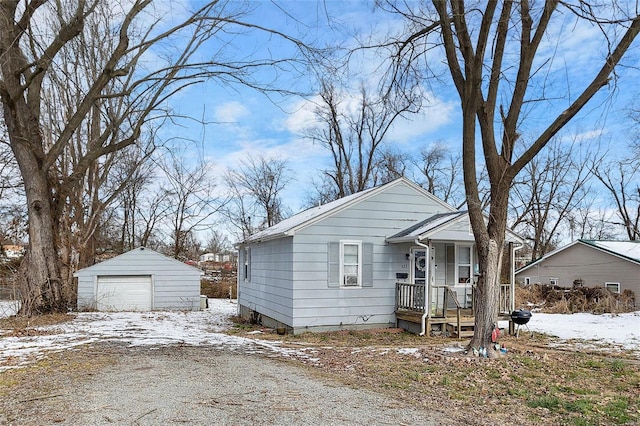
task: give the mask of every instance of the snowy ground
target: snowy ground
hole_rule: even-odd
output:
[[[0,329],[0,370],[25,364],[42,357],[49,351],[59,351],[98,341],[112,341],[123,342],[132,346],[203,345],[229,350],[268,353],[281,356],[296,356],[312,359],[313,351],[303,348],[295,350],[282,347],[278,341],[261,340],[258,333],[255,339],[232,336],[223,333],[232,325],[228,317],[236,314],[237,306],[235,302],[223,299],[209,299],[209,310],[193,312],[148,312],[140,313],[128,312],[118,313],[96,312],[76,314],[75,319],[69,322],[40,328],[36,336],[3,336]],[[582,314],[566,315],[534,313],[528,325],[530,330],[559,337],[558,345],[577,345],[589,349],[604,349],[609,350],[624,349],[632,351],[640,358],[640,311],[632,313],[616,315],[600,315]],[[15,302],[0,301],[0,317],[12,315],[18,309]],[[399,353],[410,353],[410,348],[398,348]],[[520,333],[526,333],[527,329],[523,327]]]

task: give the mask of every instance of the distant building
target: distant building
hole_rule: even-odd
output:
[[[17,259],[23,256],[26,250],[24,246],[18,245],[0,245],[0,257],[3,257],[7,259]]]
[[[232,258],[232,255],[227,253],[228,254],[218,253],[205,253],[199,257],[199,261],[202,262],[211,262],[226,263],[231,262]]]
[[[618,294],[626,290],[633,291],[636,296],[640,295],[640,242],[632,241],[576,240],[570,244],[546,254],[541,258],[523,267],[516,271],[516,280],[523,284],[540,284],[557,285],[563,287],[581,286],[588,287],[604,287]]]

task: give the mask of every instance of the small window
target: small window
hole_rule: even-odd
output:
[[[341,250],[340,262],[341,274],[341,285],[347,287],[355,287],[361,285],[361,242],[346,242],[341,242],[340,248]]]
[[[605,282],[605,288],[610,291],[614,293],[620,293],[620,283],[618,282]]]
[[[560,278],[552,277],[550,279],[550,285],[558,285],[559,279]]]
[[[528,286],[531,284],[531,278],[529,277],[525,277],[524,279],[524,283],[527,287]]]
[[[247,247],[244,250],[243,274],[243,276],[245,281],[250,281],[251,277],[251,249]]]

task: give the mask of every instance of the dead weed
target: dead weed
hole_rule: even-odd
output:
[[[71,321],[76,317],[70,314],[55,313],[46,315],[32,316],[21,316],[17,315],[0,319],[0,334],[6,336],[16,336],[18,337],[25,336],[50,335],[59,333],[61,331],[55,329],[39,330],[36,328],[65,323]]]
[[[247,326],[241,333],[259,330],[268,335],[267,339],[282,340],[283,344],[305,349],[311,358],[300,360],[318,374],[326,375],[349,386],[362,386],[378,391],[383,391],[400,400],[411,401],[417,405],[440,411],[461,424],[498,424],[516,421],[538,424],[635,424],[640,422],[640,363],[622,353],[601,354],[552,347],[553,339],[542,335],[521,337],[503,336],[500,341],[508,348],[507,354],[496,359],[477,358],[463,350],[468,341],[437,337],[421,337],[395,329],[384,329],[334,332],[279,336],[269,329]]]

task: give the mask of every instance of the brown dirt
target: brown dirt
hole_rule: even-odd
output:
[[[287,336],[283,340],[293,347],[314,346],[313,359],[307,365],[348,385],[382,390],[398,400],[410,400],[417,406],[427,409],[436,407],[450,418],[465,424],[510,424],[514,422],[529,424],[640,424],[640,361],[628,353],[620,352],[604,354],[573,349],[552,348],[553,340],[542,335],[526,336],[502,336],[500,340],[508,349],[508,354],[496,359],[479,358],[464,352],[450,353],[443,349],[453,346],[463,347],[469,342],[445,338],[420,337],[395,330],[347,331]],[[412,355],[400,354],[395,348],[416,348]]]
[[[405,410],[423,410],[442,424],[459,425],[466,424],[487,425],[516,423],[554,425],[640,424],[640,362],[629,353],[619,352],[604,353],[587,352],[577,347],[553,348],[554,340],[541,335],[502,336],[501,341],[509,349],[506,355],[496,359],[479,358],[463,352],[447,352],[445,348],[465,346],[467,342],[448,338],[420,337],[394,329],[307,334],[296,336],[280,336],[271,330],[239,323],[230,333],[237,335],[274,341],[306,353],[307,357],[293,357],[279,360],[283,369],[296,378],[299,368],[324,383],[334,383],[337,389],[359,389],[385,396],[389,410],[400,405]],[[212,360],[211,348],[174,346],[155,350],[123,347],[103,343],[52,354],[30,366],[0,373],[0,424],[34,424],[53,423],[72,424],[83,415],[104,414],[97,399],[91,413],[81,410],[85,393],[95,399],[104,385],[119,371],[118,380],[149,386],[155,381],[181,380],[188,384],[193,374],[189,365],[215,376],[214,365],[200,363]],[[260,410],[273,414],[256,396],[238,394],[237,400],[218,408],[239,409],[238,413]],[[145,417],[132,423],[153,424],[160,412],[144,402],[136,412]],[[114,398],[118,393],[116,385],[108,385],[113,388],[103,406],[113,413],[101,419],[113,419]],[[229,362],[247,363],[246,355],[227,353],[225,372],[234,368]],[[251,365],[255,368],[274,362],[271,356]],[[242,377],[239,370],[230,382],[257,379]],[[272,380],[274,372],[258,375],[259,380]],[[275,421],[262,424],[284,424],[285,417],[274,417]],[[183,360],[180,371],[171,366],[175,359]],[[340,407],[341,403],[329,397],[330,408]],[[413,348],[407,353],[399,353],[397,348]],[[279,386],[289,385],[281,377]],[[261,336],[247,333],[262,330]],[[292,393],[303,394],[297,387]],[[288,424],[311,424],[300,421]],[[147,361],[154,369],[144,367]]]

